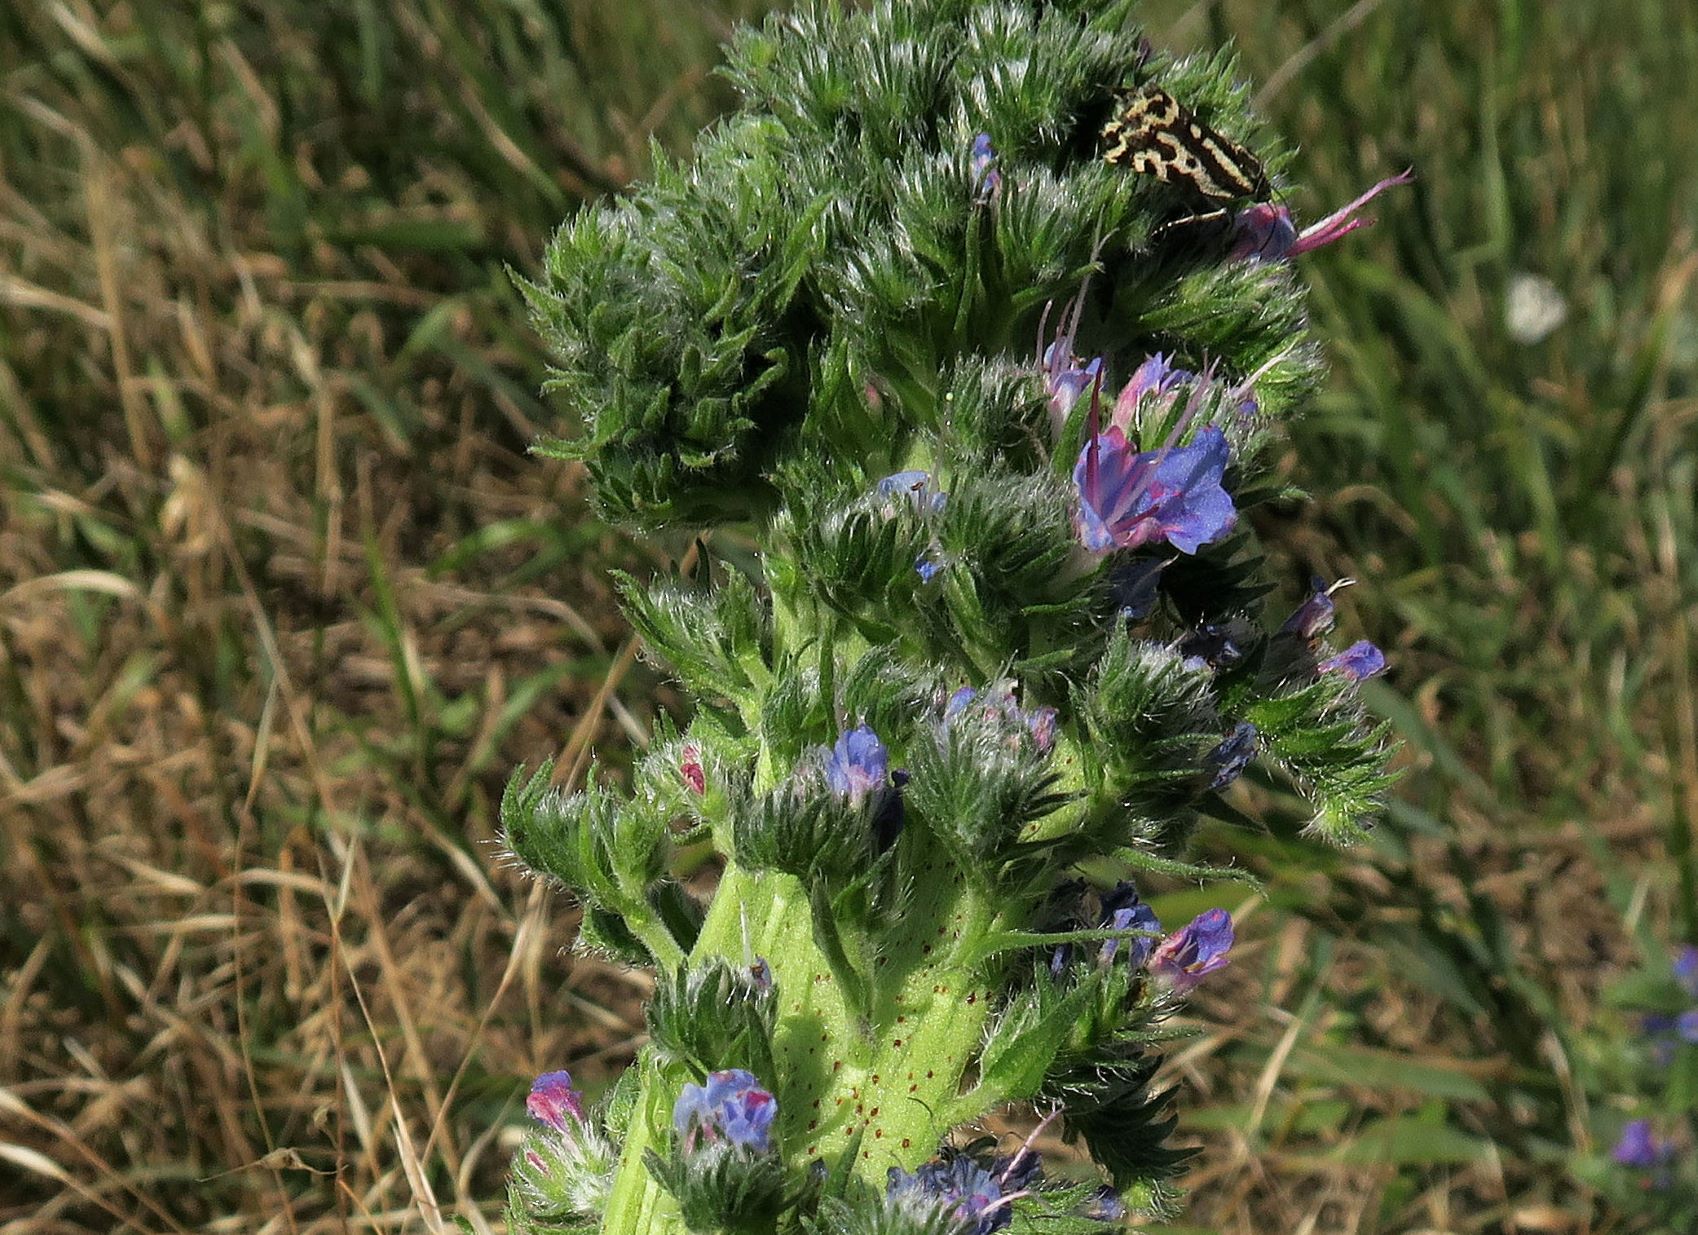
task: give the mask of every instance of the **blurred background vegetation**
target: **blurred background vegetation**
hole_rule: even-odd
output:
[[[593,1084],[616,1072],[639,1041],[642,977],[565,957],[574,911],[503,868],[491,844],[493,801],[513,765],[553,754],[580,777],[593,747],[613,772],[670,697],[635,653],[609,596],[607,567],[657,568],[685,547],[636,541],[591,519],[576,468],[527,459],[526,444],[564,416],[537,393],[545,362],[511,286],[567,213],[645,173],[652,140],[678,153],[730,98],[711,72],[718,44],[761,0],[13,0],[0,14],[0,1232],[277,1231],[491,1229],[523,1084],[562,1063]],[[1234,39],[1271,124],[1302,144],[1293,210],[1312,219],[1408,163],[1421,180],[1382,204],[1378,228],[1304,261],[1334,379],[1286,452],[1288,473],[1318,497],[1262,520],[1294,596],[1310,574],[1355,576],[1343,632],[1385,645],[1395,671],[1372,695],[1408,744],[1397,806],[1372,846],[1338,855],[1293,840],[1280,800],[1252,786],[1270,834],[1210,834],[1207,844],[1269,877],[1269,897],[1239,907],[1249,944],[1171,1065],[1198,1157],[1187,1229],[1243,1235],[1291,1232],[1601,1232],[1636,1229],[1583,1182],[1609,1117],[1598,1043],[1620,1028],[1599,993],[1646,952],[1698,934],[1689,849],[1698,807],[1693,631],[1698,603],[1698,10],[1686,0],[1224,0],[1146,7],[1152,40],[1182,50]]]

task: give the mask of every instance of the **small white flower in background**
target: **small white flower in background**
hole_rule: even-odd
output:
[[[1519,344],[1531,345],[1542,341],[1565,322],[1568,312],[1567,302],[1553,282],[1542,276],[1525,272],[1516,272],[1510,276],[1505,303],[1505,326],[1510,337]]]

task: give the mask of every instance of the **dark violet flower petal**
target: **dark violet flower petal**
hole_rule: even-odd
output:
[[[1229,785],[1239,777],[1257,753],[1258,729],[1252,722],[1242,721],[1237,723],[1231,733],[1211,750],[1204,758],[1205,767],[1214,771],[1208,788],[1216,792]]]
[[[1003,1203],[1004,1190],[994,1174],[964,1154],[945,1160],[934,1159],[910,1173],[891,1166],[887,1178],[887,1197],[935,1209],[960,1222],[963,1235],[987,1235],[1005,1228],[1013,1221],[1011,1207]]]
[[[1152,908],[1142,901],[1134,884],[1124,880],[1102,896],[1102,928],[1117,930],[1138,930],[1152,932],[1149,936],[1133,936],[1124,940],[1112,939],[1104,941],[1099,951],[1099,961],[1104,964],[1112,963],[1123,941],[1126,947],[1132,969],[1141,969],[1158,942],[1152,933],[1161,931],[1161,924]]]
[[[1190,445],[1140,453],[1133,451],[1122,431],[1112,426],[1084,445],[1073,472],[1080,503],[1076,524],[1083,545],[1099,553],[1163,540],[1188,555],[1224,536],[1236,525],[1236,509],[1221,483],[1230,453],[1224,434],[1211,425],[1201,430]]]
[[[1640,1024],[1641,1032],[1648,1037],[1652,1037],[1670,1034],[1674,1031],[1677,1019],[1674,1015],[1662,1013],[1646,1013],[1641,1017]]]
[[[1231,916],[1219,908],[1206,911],[1185,927],[1164,939],[1151,956],[1150,971],[1167,982],[1176,993],[1183,994],[1195,988],[1205,976],[1225,967],[1235,938]]]
[[[770,1129],[777,1112],[777,1102],[773,1095],[761,1087],[756,1077],[743,1069],[710,1072],[705,1086],[685,1084],[674,1107],[674,1127],[688,1153],[701,1139],[711,1143],[722,1139],[737,1147],[763,1153],[770,1148]]]
[[[1383,672],[1386,667],[1386,658],[1379,648],[1369,641],[1363,640],[1353,644],[1342,652],[1318,663],[1317,669],[1320,673],[1337,672],[1355,682],[1360,682]]]
[[[1178,651],[1188,659],[1199,659],[1212,668],[1230,668],[1243,658],[1244,652],[1231,630],[1224,626],[1210,623],[1203,625],[1181,642]]]
[[[1698,1045],[1698,1009],[1692,1009],[1682,1014],[1676,1019],[1675,1028],[1675,1033],[1686,1043]]]
[[[1305,641],[1314,639],[1330,631],[1335,622],[1336,606],[1332,598],[1333,593],[1353,583],[1352,579],[1341,579],[1324,588],[1320,580],[1316,579],[1310,596],[1281,624],[1280,633],[1293,635]]]
[[[1111,595],[1121,615],[1129,620],[1139,620],[1147,616],[1154,610],[1159,594],[1160,578],[1169,562],[1163,560],[1144,557],[1121,564],[1111,571],[1110,580]]]
[[[559,1070],[540,1074],[535,1080],[526,1101],[527,1112],[536,1120],[561,1132],[569,1131],[569,1126],[584,1122],[582,1096],[573,1086],[569,1071]]]

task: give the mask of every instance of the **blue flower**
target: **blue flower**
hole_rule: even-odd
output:
[[[762,1088],[754,1075],[740,1068],[709,1073],[705,1087],[686,1083],[676,1101],[673,1117],[674,1126],[686,1152],[692,1151],[700,1141],[714,1143],[722,1139],[735,1147],[764,1153],[770,1149],[770,1129],[777,1112],[777,1101],[770,1092]]]
[[[1142,901],[1134,884],[1124,880],[1102,897],[1103,928],[1117,930],[1142,930],[1153,934],[1104,941],[1099,951],[1099,961],[1104,964],[1111,964],[1122,943],[1127,947],[1130,968],[1141,969],[1156,945],[1155,933],[1160,931],[1162,925],[1152,908]]]
[[[1219,908],[1206,911],[1185,927],[1164,939],[1156,949],[1150,961],[1150,971],[1167,982],[1176,993],[1183,994],[1195,988],[1205,976],[1228,965],[1228,953],[1235,940],[1231,916]]]
[[[982,132],[976,135],[972,145],[969,163],[969,170],[974,188],[974,203],[981,204],[987,202],[995,195],[1001,184],[1001,173],[996,168],[997,156],[988,133]]]
[[[1620,1165],[1647,1169],[1659,1166],[1667,1162],[1673,1153],[1673,1144],[1658,1137],[1654,1134],[1650,1120],[1641,1118],[1628,1121],[1612,1151],[1612,1158]]]
[[[947,501],[947,495],[933,490],[931,473],[920,469],[911,469],[892,474],[879,480],[875,490],[882,497],[908,497],[917,511],[934,513],[943,509]]]
[[[1353,644],[1342,652],[1319,662],[1317,669],[1319,673],[1338,672],[1356,683],[1382,673],[1386,667],[1386,658],[1379,648],[1369,641],[1363,640]]]
[[[1688,945],[1683,947],[1677,955],[1673,967],[1674,977],[1686,993],[1694,999],[1698,999],[1698,947]]]
[[[1681,1014],[1675,1021],[1674,1031],[1681,1040],[1687,1043],[1698,1045],[1698,1007]]]
[[[1210,791],[1218,791],[1229,785],[1239,777],[1257,753],[1258,728],[1248,720],[1236,723],[1231,733],[1204,756],[1205,767],[1214,771],[1209,785]]]
[[[563,1069],[538,1075],[526,1100],[526,1108],[532,1117],[560,1132],[568,1131],[568,1118],[575,1125],[581,1125],[584,1121],[582,1094],[573,1087],[571,1074]]]
[[[1396,176],[1382,180],[1346,206],[1299,232],[1288,208],[1282,204],[1259,202],[1239,212],[1234,218],[1232,247],[1229,255],[1232,260],[1270,261],[1284,260],[1327,245],[1360,228],[1371,225],[1372,219],[1357,217],[1359,211],[1385,189],[1411,183],[1414,171],[1409,170]]]
[[[945,1214],[960,1224],[961,1235],[986,1235],[1005,1228],[1012,1222],[1011,1207],[1004,1202],[1004,1191],[994,1174],[964,1155],[924,1163],[912,1174],[891,1166],[887,1178],[887,1198]]]
[[[871,728],[863,724],[842,734],[832,748],[826,760],[825,772],[828,783],[833,791],[853,805],[860,805],[870,795],[888,788],[889,781],[889,757],[887,749]]]
[[[1099,1188],[1087,1202],[1083,1210],[1083,1216],[1092,1220],[1108,1223],[1116,1223],[1124,1220],[1127,1215],[1127,1208],[1120,1196],[1114,1189],[1105,1185]]]
[[[1188,555],[1228,534],[1236,524],[1236,511],[1231,498],[1220,483],[1229,460],[1229,446],[1220,430],[1210,425],[1201,430],[1191,445],[1137,453],[1119,429],[1112,426],[1085,442],[1073,471],[1080,504],[1075,526],[1085,548],[1100,553],[1162,540]]]

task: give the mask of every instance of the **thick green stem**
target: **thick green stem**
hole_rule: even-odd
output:
[[[960,1086],[982,1037],[993,994],[984,965],[974,963],[984,937],[998,928],[991,907],[940,860],[926,875],[869,979],[877,994],[870,1022],[848,1003],[815,936],[807,893],[795,878],[727,867],[691,959],[720,955],[740,964],[758,954],[770,963],[780,1004],[774,1054],[779,1076],[765,1079],[782,1095],[776,1142],[792,1159],[798,1177],[816,1157],[838,1169],[841,1154],[860,1138],[853,1173],[878,1187],[892,1165],[909,1169],[932,1155],[948,1128],[961,1119]],[[652,1065],[646,1054],[639,1064],[643,1080],[602,1227],[604,1235],[680,1235],[685,1229],[672,1200],[646,1170],[644,1150],[665,1150],[666,1121],[679,1082]]]

